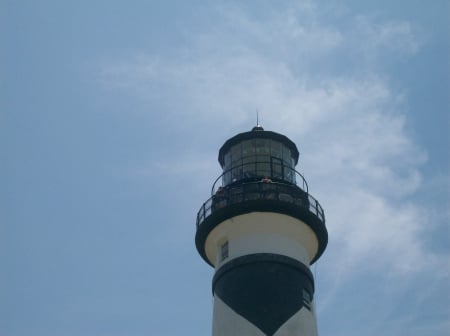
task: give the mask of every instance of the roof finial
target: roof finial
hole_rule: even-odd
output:
[[[253,127],[252,131],[262,131],[264,130],[262,126],[259,125],[259,113],[258,109],[256,109],[256,113],[257,125],[254,127]]]

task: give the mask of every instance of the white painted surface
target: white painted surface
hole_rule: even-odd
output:
[[[305,265],[309,265],[309,258],[306,249],[292,238],[283,235],[272,233],[256,233],[252,234],[247,234],[235,237],[229,240],[229,258],[221,263],[219,262],[216,266],[220,266],[229,260],[245,255],[253,253],[273,253],[288,256],[300,261]]]
[[[223,222],[213,229],[206,240],[205,247],[206,254],[211,263],[217,267],[221,266],[220,253],[220,248],[225,241],[229,240],[229,257],[222,262],[226,262],[234,258],[248,254],[259,253],[274,253],[288,256],[300,261],[308,266],[318,250],[318,241],[313,231],[303,222],[295,218],[282,214],[267,212],[253,212],[251,213],[237,216]]]

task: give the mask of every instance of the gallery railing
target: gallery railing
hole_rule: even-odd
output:
[[[306,191],[295,185],[285,183],[265,181],[242,183],[218,188],[214,195],[205,202],[200,209],[197,215],[197,229],[210,216],[216,211],[225,207],[236,204],[250,201],[263,200],[272,200],[277,202],[286,203],[301,207],[313,214],[325,225],[325,218],[323,209],[317,200]]]
[[[229,169],[225,170],[215,181],[211,190],[211,195],[214,195],[220,188],[237,183],[250,182],[255,182],[267,177],[268,177],[275,182],[285,182],[294,184],[303,190],[308,193],[308,185],[304,177],[296,170],[284,164],[271,161],[252,161],[252,162],[234,165]]]

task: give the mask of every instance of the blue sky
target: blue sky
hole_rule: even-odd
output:
[[[216,156],[225,139],[254,127],[256,109],[264,128],[285,134],[298,145],[301,155],[298,169],[307,179],[311,192],[324,206],[330,238],[328,249],[312,269],[316,277],[316,296],[320,336],[350,336],[447,335],[450,328],[449,249],[450,196],[449,129],[450,48],[449,1],[127,1],[0,1],[0,336],[71,336],[210,335],[212,312],[211,284],[212,270],[198,256],[194,244],[196,214],[220,171]]]

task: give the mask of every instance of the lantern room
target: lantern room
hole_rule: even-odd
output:
[[[271,131],[266,131],[260,126],[256,126],[249,132],[241,133],[229,139],[221,148],[219,152],[219,162],[223,170],[222,181],[222,185],[226,186],[234,183],[259,180],[265,177],[269,178],[273,181],[296,184],[296,176],[295,167],[298,161],[299,153],[295,144],[285,136]]]

